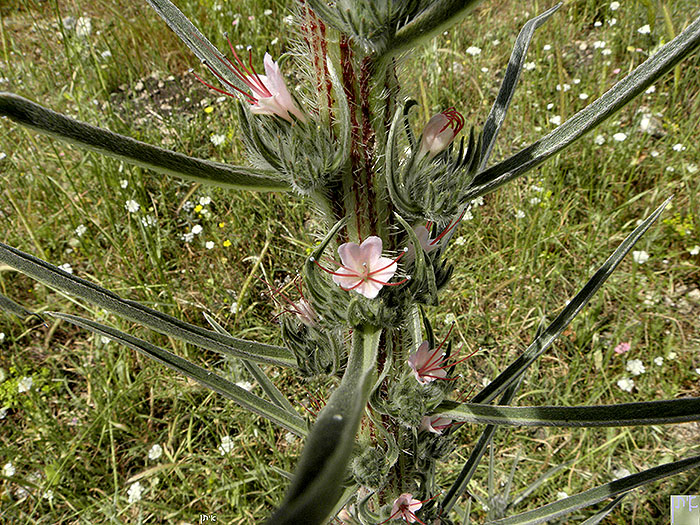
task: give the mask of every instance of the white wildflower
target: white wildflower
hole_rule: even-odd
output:
[[[479,55],[481,52],[482,51],[481,48],[474,46],[470,46],[466,49],[466,53],[473,56]]]
[[[221,455],[226,455],[230,453],[234,448],[234,441],[227,435],[222,437],[221,445],[218,447],[218,451],[219,451]]]
[[[199,198],[199,203],[201,206],[205,206],[209,205],[212,201],[211,197],[209,196],[204,196]]]
[[[700,254],[700,245],[695,245],[694,247],[689,249],[688,252],[689,250],[690,255],[696,255]],[[0,341],[2,340],[1,338]]]
[[[254,386],[253,383],[246,381],[240,381],[235,383],[236,385],[237,386],[249,392],[253,389]]]
[[[160,444],[154,444],[150,449],[148,453],[148,459],[154,461],[160,458],[162,454],[163,450]]]
[[[3,470],[3,475],[6,477],[13,477],[16,472],[16,470],[12,462],[9,462],[4,465]]]
[[[58,266],[58,268],[69,274],[73,274],[73,270],[71,265],[69,263],[65,263],[63,264]]]
[[[80,224],[75,228],[75,232],[78,237],[80,237],[85,234],[86,230],[87,232],[87,228],[84,224]]]
[[[91,19],[88,17],[81,17],[77,19],[75,27],[76,36],[81,37],[79,38],[84,38],[88,37],[91,33],[92,29]]]
[[[126,189],[128,187],[129,183],[130,182],[126,179],[121,179],[120,182],[120,186],[122,189]]]
[[[186,243],[190,243],[193,241],[194,237],[194,233],[190,232],[183,234],[181,238]]]
[[[214,248],[215,247],[215,243],[212,241],[207,241],[205,244],[205,248],[208,250],[210,250]]]
[[[570,496],[564,491],[558,491],[556,495],[557,499],[558,500],[562,500],[567,498]]]
[[[0,332],[0,343],[2,343],[4,341],[5,337],[6,337],[4,332]]]
[[[126,201],[125,205],[125,209],[130,213],[136,213],[138,212],[140,208],[140,204],[134,200],[131,199]]]
[[[52,489],[48,489],[43,493],[42,498],[47,500],[49,503],[53,502],[54,498],[54,493]]]
[[[608,48],[601,50],[601,54],[604,56],[608,56],[612,54],[612,50]]]
[[[626,140],[627,136],[625,133],[620,132],[613,135],[613,139],[616,141],[621,142],[625,140]]]
[[[616,1],[612,1],[614,2],[611,2],[610,7],[609,5],[610,10],[614,11],[620,8],[620,2]]]
[[[634,386],[634,381],[631,379],[627,378],[623,378],[617,381],[617,383],[618,387],[622,390],[627,392],[631,392],[633,390]]]
[[[104,59],[110,58],[112,55],[111,51],[109,49],[102,52],[101,53],[101,58]]]
[[[27,392],[32,389],[33,383],[33,378],[29,376],[23,376],[19,381],[17,385],[17,389],[18,393],[22,393]]]
[[[604,136],[599,134],[594,139],[594,143],[597,145],[601,145],[605,143],[605,138]]]
[[[617,19],[615,18],[613,18],[608,21],[608,23],[611,27],[612,26],[616,25],[617,21]]]
[[[226,136],[225,135],[217,134],[212,134],[210,138],[211,143],[215,146],[219,146],[223,144],[226,140]]]
[[[197,225],[194,225],[191,231],[191,232],[193,235],[197,235],[199,234],[203,231],[203,227],[199,224],[195,224]]]
[[[523,69],[529,71],[535,69],[536,65],[536,63],[534,62],[527,62],[523,64]]]
[[[606,42],[604,41],[596,41],[594,42],[593,43],[593,48],[596,49],[601,49],[605,48],[606,44]]]
[[[128,492],[128,502],[131,504],[135,503],[141,500],[142,496],[143,488],[140,483],[137,481],[129,487]]]
[[[552,116],[549,120],[549,122],[557,126],[559,126],[561,123],[561,116],[559,115],[554,115],[556,116]]]
[[[532,197],[529,201],[531,205],[536,205],[540,203],[541,201],[542,200],[538,197]]]
[[[547,44],[546,43],[543,47],[544,52],[545,51],[547,51],[551,50],[551,45]]]
[[[633,254],[633,260],[638,264],[643,264],[649,259],[649,255],[646,251],[642,250],[638,251],[633,251],[632,256]]]
[[[653,85],[652,85],[644,92],[647,94],[651,94],[655,92],[656,91],[656,87]]]
[[[9,411],[9,407],[8,406],[4,406],[0,408],[0,420],[5,419]]]
[[[580,92],[579,97],[581,100],[585,100],[589,98],[589,95],[585,93],[581,93]]]
[[[637,29],[637,32],[641,34],[649,34],[651,31],[650,25],[647,24]]]
[[[628,469],[624,468],[617,468],[612,471],[612,472],[614,479],[620,479],[631,475],[631,473]]]
[[[230,308],[230,313],[234,314],[238,313],[238,305],[237,301],[233,301]]]
[[[679,151],[678,152],[685,150],[687,148],[681,143],[677,143],[671,148],[675,151]]]
[[[663,366],[664,360],[665,359],[661,356],[658,356],[654,358],[653,362],[658,366]]]
[[[273,11],[271,9],[267,9],[265,10],[264,10],[263,14],[267,16],[272,15]]]
[[[454,241],[456,245],[461,246],[465,245],[466,241],[466,239],[462,236],[458,237]]]
[[[633,359],[626,362],[626,370],[632,374],[633,376],[637,376],[643,374],[646,370],[643,363],[640,359]]]
[[[524,211],[519,209],[517,210],[516,211],[515,216],[518,220],[519,219],[525,218],[526,215]]]
[[[667,355],[667,359],[670,360],[675,360],[677,357],[677,353],[674,351],[670,351]]]
[[[141,218],[141,222],[144,227],[153,227],[155,226],[157,222],[154,216],[149,214]]]

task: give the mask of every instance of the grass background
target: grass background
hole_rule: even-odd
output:
[[[643,265],[628,258],[555,346],[532,369],[516,403],[582,405],[700,396],[700,255],[691,253],[700,242],[698,147],[700,58],[696,54],[601,127],[528,176],[488,196],[461,227],[451,255],[458,269],[440,307],[429,312],[442,334],[456,317],[455,341],[479,353],[462,367],[464,392],[494,376],[527,345],[542,317],[552,318],[639,220],[673,193],[675,201],[637,247],[651,255]],[[196,523],[200,514],[216,515],[219,523],[252,523],[262,520],[281,499],[286,482],[277,469],[292,470],[302,444],[273,426],[134,353],[61,323],[27,325],[0,313],[0,405],[10,409],[0,423],[0,464],[12,463],[15,473],[0,472],[0,517],[14,523]],[[235,193],[184,183],[52,141],[3,121],[0,132],[0,240],[57,264],[70,264],[75,274],[196,324],[204,324],[204,310],[239,337],[278,342],[274,306],[255,275],[279,284],[295,274],[319,227],[302,201],[289,195]],[[244,163],[232,104],[200,85],[188,71],[197,61],[144,2],[120,0],[9,0],[1,5],[0,90],[12,91],[93,124],[192,155],[233,163]],[[607,2],[571,0],[535,34],[522,80],[493,156],[498,161],[541,136],[592,101],[700,14],[694,1],[622,0],[614,12]],[[497,492],[518,455],[514,491],[522,490],[552,466],[572,460],[572,467],[543,484],[519,509],[545,504],[562,491],[573,494],[612,479],[614,469],[633,471],[699,453],[699,424],[633,429],[500,429],[496,437]],[[526,13],[519,1],[488,1],[464,22],[406,58],[402,77],[406,94],[420,101],[421,125],[432,113],[454,105],[472,125],[481,126],[496,94],[514,40],[524,21],[554,4],[534,1]],[[234,42],[253,46],[258,62],[265,48],[275,57],[289,47],[284,2],[180,0],[177,5],[219,46],[227,30]],[[107,321],[239,380],[249,380],[235,363],[144,331],[52,291],[8,269],[0,267],[0,292],[35,310],[61,310]],[[633,492],[607,523],[658,523],[668,519],[669,494],[700,493],[698,471]],[[275,379],[298,405],[328,393],[324,381],[305,383],[282,369]],[[440,473],[446,488],[468,455],[480,429],[464,427],[454,458]],[[646,368],[630,394],[617,387],[629,359],[641,359]],[[80,38],[68,18],[90,17],[91,34]],[[483,497],[488,492],[484,466],[469,490]],[[145,489],[141,502],[129,503],[127,490],[137,480]],[[235,442],[231,453],[223,456],[217,448],[226,434]],[[23,376],[34,379],[31,391],[18,394],[17,385]],[[163,455],[155,462],[146,456],[153,443],[163,446]],[[197,223],[204,229],[189,243],[182,238]],[[639,129],[643,116],[651,115],[653,134]],[[612,348],[629,341],[631,350],[620,357]],[[126,200],[139,202],[139,213],[126,213]],[[483,521],[484,509],[475,504],[473,519]],[[212,198],[202,209],[192,208],[203,196]],[[224,144],[214,146],[211,135],[225,135]],[[284,71],[293,84],[295,73],[289,64]],[[649,35],[637,30],[649,23]]]

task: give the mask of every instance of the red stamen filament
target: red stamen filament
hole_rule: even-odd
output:
[[[441,113],[449,120],[445,125],[440,131],[441,134],[447,127],[451,127],[453,129],[454,135],[458,134],[465,125],[465,120],[463,116],[457,111],[455,107],[450,107]]]
[[[464,216],[468,208],[465,208],[458,218],[452,223],[450,223],[446,229],[441,232],[437,238],[433,239],[430,243],[431,246],[439,242],[443,237],[457,226]]]

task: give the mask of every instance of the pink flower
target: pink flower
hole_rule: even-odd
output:
[[[630,350],[631,346],[629,342],[623,342],[619,344],[614,348],[614,352],[619,355],[619,354],[623,354]]]
[[[424,416],[421,420],[420,429],[429,431],[429,432],[437,434],[442,434],[442,431],[452,425],[452,419],[438,415],[432,416]]]
[[[264,57],[265,75],[258,74],[252,64],[252,51],[249,51],[248,67],[240,59],[229,40],[229,45],[235,59],[235,63],[225,57],[221,61],[223,65],[250,89],[250,93],[241,89],[224,78],[210,65],[205,62],[206,66],[227,86],[245,97],[251,105],[251,111],[256,114],[269,115],[275,115],[293,123],[290,113],[300,121],[306,122],[305,116],[296,106],[288,90],[283,77],[277,64],[267,52]],[[195,74],[198,80],[208,87],[227,96],[236,97],[234,93],[216,87],[206,82]]]
[[[370,299],[375,299],[383,286],[403,284],[407,279],[394,283],[387,283],[395,274],[398,266],[397,261],[406,253],[407,248],[394,260],[381,256],[383,243],[380,237],[370,236],[359,245],[352,242],[342,244],[337,250],[342,262],[330,261],[339,266],[339,271],[332,271],[322,267],[315,261],[317,265],[332,275],[333,281],[346,291],[352,290]]]
[[[414,499],[412,493],[402,493],[394,502],[392,508],[392,513],[388,519],[384,522],[394,519],[400,518],[409,523],[416,523],[414,522],[424,523],[420,519],[416,517],[415,512],[419,510],[422,506],[422,502],[416,499]]]
[[[426,384],[437,379],[445,379],[447,375],[446,367],[440,366],[444,361],[444,357],[440,352],[441,345],[431,352],[428,341],[423,341],[417,350],[409,355],[408,363],[419,383]]]
[[[452,107],[444,111],[433,116],[426,125],[423,131],[418,158],[420,159],[427,154],[430,160],[434,157],[448,146],[463,127],[465,123],[464,117]]]

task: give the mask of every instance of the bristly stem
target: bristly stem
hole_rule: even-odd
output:
[[[354,200],[354,208],[358,238],[361,240],[363,233],[362,184],[361,178],[363,169],[362,163],[361,142],[362,137],[356,114],[357,106],[356,88],[355,84],[356,76],[352,63],[353,55],[349,38],[342,34],[339,44],[343,86],[350,110],[351,126],[350,166],[351,174],[351,182]]]

